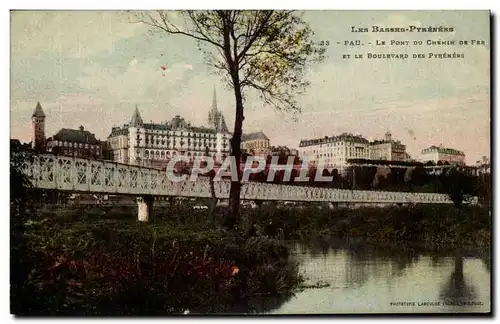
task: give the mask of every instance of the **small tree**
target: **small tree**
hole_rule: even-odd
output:
[[[463,201],[474,192],[474,184],[472,180],[472,177],[461,171],[453,167],[444,177],[443,185],[448,195],[455,205],[455,206],[460,207]]]
[[[173,23],[168,11],[147,12],[137,14],[139,21],[148,25],[152,30],[172,35],[182,35],[196,40],[199,48],[205,55],[206,61],[223,79],[228,87],[234,90],[235,102],[235,119],[233,135],[231,141],[231,154],[235,157],[236,165],[240,165],[241,151],[240,147],[244,114],[244,100],[247,89],[256,90],[266,105],[285,111],[301,111],[295,96],[303,93],[309,84],[305,77],[306,68],[310,63],[322,61],[325,49],[312,41],[313,31],[294,11],[213,10],[211,11],[181,11],[180,13],[184,26]],[[238,221],[239,215],[241,177],[236,181],[232,181],[230,192],[228,227],[232,227]]]

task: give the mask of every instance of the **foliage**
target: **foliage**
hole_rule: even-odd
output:
[[[454,168],[452,168],[444,179],[444,183],[445,189],[451,199],[457,207],[461,205],[463,201],[474,193],[475,183],[476,177],[469,177],[464,173]]]
[[[313,235],[330,235],[338,237],[363,237],[373,242],[408,241],[415,241],[435,244],[448,243],[485,246],[490,244],[491,230],[491,209],[487,206],[475,205],[463,207],[459,209],[451,205],[412,205],[404,207],[391,206],[387,207],[329,208],[312,204],[289,207],[285,206],[277,208],[271,208],[271,206],[263,206],[259,212],[245,208],[244,213],[257,213],[252,216],[260,227],[264,228],[264,234],[274,237],[280,229],[284,232],[284,239],[301,239]]]
[[[301,110],[294,97],[301,95],[309,83],[304,77],[305,69],[310,63],[319,62],[324,58],[325,48],[314,42],[312,38],[313,33],[308,24],[301,19],[301,14],[292,11],[256,10],[219,10],[195,11],[175,11],[182,19],[173,18],[174,12],[164,11],[138,13],[137,17],[139,21],[151,27],[152,31],[161,32],[173,35],[181,35],[189,37],[197,41],[199,48],[205,55],[206,63],[220,73],[232,90],[237,86],[243,92],[245,88],[252,88],[259,92],[264,102],[280,110]],[[234,79],[236,73],[238,78]]]
[[[88,210],[84,218],[78,217],[79,212],[67,208],[60,210],[51,209],[38,213],[38,217],[27,222],[23,237],[26,247],[23,254],[19,256],[20,262],[29,272],[28,276],[15,287],[18,298],[12,300],[13,313],[28,315],[142,315],[181,314],[185,308],[210,313],[229,311],[237,303],[246,303],[249,298],[258,295],[283,296],[291,294],[301,280],[285,246],[271,239],[246,239],[216,230],[211,230],[190,215],[168,218],[169,208],[165,216],[147,224],[137,223],[131,210],[128,215],[118,209],[105,215]]]
[[[380,160],[360,159],[348,159],[347,162],[354,165],[359,164],[363,164],[384,165],[388,165],[409,166],[423,166],[423,163],[415,161],[398,161]]]
[[[25,223],[29,218],[32,212],[32,199],[34,192],[30,178],[23,172],[22,168],[24,161],[29,162],[32,156],[21,149],[20,145],[11,145],[10,156],[10,253],[11,295],[11,300],[17,300],[23,295],[19,292],[21,284],[28,277],[30,266],[19,261],[26,251],[26,245],[23,237],[25,230]]]

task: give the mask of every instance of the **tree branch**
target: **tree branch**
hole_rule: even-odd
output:
[[[262,32],[267,26],[267,24],[269,20],[273,14],[273,10],[269,12],[265,12],[268,13],[264,16],[263,20],[260,25],[253,34],[249,41],[248,42],[244,47],[243,49],[235,59],[238,63],[240,60],[246,53],[254,43],[257,39],[257,38],[262,36]]]
[[[165,14],[160,11],[158,12],[164,25],[163,26],[154,18],[148,13],[145,15],[150,19],[151,23],[141,18],[139,21],[151,27],[163,30],[167,33],[172,34],[177,34],[187,36],[200,41],[207,42],[219,48],[223,49],[223,46],[210,39],[203,34],[200,30],[191,33],[189,32],[185,32],[181,30],[176,26],[169,21],[168,20]],[[196,24],[195,19],[191,19],[197,27],[198,30],[200,28]],[[196,35],[198,32],[201,36]]]

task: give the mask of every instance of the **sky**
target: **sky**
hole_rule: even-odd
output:
[[[271,139],[271,145],[285,145],[297,149],[300,140],[334,135],[344,132],[361,134],[369,139],[381,138],[387,130],[406,145],[409,154],[418,159],[421,150],[432,145],[440,145],[465,151],[467,163],[472,164],[484,155],[490,156],[490,38],[489,12],[483,11],[306,11],[303,18],[315,32],[315,39],[330,42],[324,62],[310,67],[307,76],[311,83],[306,94],[299,98],[301,112],[298,116],[278,112],[266,106],[250,93],[245,104],[244,132],[263,131]],[[150,33],[146,25],[131,23],[127,13],[112,11],[11,11],[11,47],[10,106],[11,138],[31,141],[31,115],[37,103],[41,103],[46,115],[46,133],[49,137],[62,128],[77,128],[80,124],[104,141],[113,127],[128,123],[137,104],[144,121],[165,122],[179,114],[194,125],[206,126],[214,87],[217,91],[218,106],[225,116],[230,131],[234,125],[234,97],[230,89],[226,89],[217,75],[206,65],[194,41],[182,36]],[[404,60],[342,59],[342,54],[383,53],[463,53],[464,59],[412,59]],[[451,26],[456,30],[452,33],[351,33],[351,26],[368,27],[373,25],[397,27],[412,25],[423,27]],[[486,46],[440,46],[376,47],[376,40],[429,40],[485,40]],[[359,40],[366,45],[361,48],[343,46],[344,40]]]

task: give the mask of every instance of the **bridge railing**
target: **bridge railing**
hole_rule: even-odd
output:
[[[26,160],[22,167],[24,172],[31,177],[34,186],[38,188],[78,192],[91,192],[109,194],[171,196],[208,198],[212,197],[210,179],[206,177],[200,177],[195,181],[188,180],[179,182],[168,180],[166,172],[157,169],[117,163],[108,161],[86,159],[48,154],[34,155],[32,160]],[[416,193],[338,189],[288,185],[256,182],[243,182],[241,190],[241,198],[248,200],[271,200],[298,201],[370,203],[452,203],[447,195],[430,193]],[[229,198],[230,186],[231,182],[227,180],[213,182],[216,198],[223,199]]]

